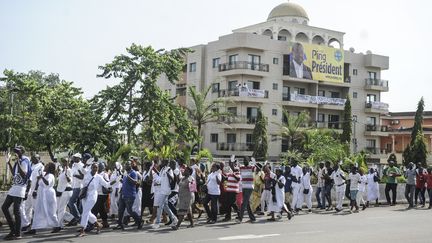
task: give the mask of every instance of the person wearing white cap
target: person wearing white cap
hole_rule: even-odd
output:
[[[122,178],[122,166],[120,162],[115,162],[115,166],[114,170],[111,174],[110,178],[110,182],[114,182],[113,186],[112,184],[113,191],[110,195],[110,210],[109,214],[113,217],[118,214],[118,205],[121,187],[122,187],[122,183],[120,181]]]
[[[73,164],[71,169],[72,171],[72,195],[69,201],[68,205],[70,212],[74,217],[74,219],[70,221],[68,225],[66,226],[76,226],[78,222],[80,217],[79,207],[79,196],[82,186],[82,181],[84,177],[85,172],[84,169],[84,165],[81,161],[82,157],[80,153],[75,153],[72,157]]]

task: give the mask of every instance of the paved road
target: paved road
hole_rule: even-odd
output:
[[[267,222],[265,217],[258,218],[257,222],[253,224],[249,223],[237,224],[233,223],[220,223],[213,225],[207,225],[201,220],[195,228],[189,229],[183,227],[177,231],[164,227],[152,231],[148,225],[141,231],[130,228],[122,232],[107,230],[103,231],[98,235],[92,233],[82,238],[76,238],[76,228],[57,234],[51,234],[47,231],[32,237],[26,236],[21,240],[16,242],[99,242],[108,243],[112,242],[119,243],[145,242],[196,243],[215,243],[246,242],[250,243],[261,242],[294,242],[298,243],[305,242],[335,243],[342,242],[393,242],[397,243],[402,242],[412,243],[423,242],[432,242],[432,210],[416,209],[405,211],[405,205],[399,205],[394,207],[385,206],[368,209],[357,214],[350,214],[346,211],[336,214],[332,212],[314,212],[310,214],[302,213],[289,221],[285,218],[279,222]],[[2,227],[1,232],[5,233],[6,227]]]

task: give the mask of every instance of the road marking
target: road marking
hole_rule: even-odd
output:
[[[304,231],[302,232],[295,232],[295,234],[311,234],[320,233],[324,233],[324,231]]]
[[[223,241],[243,240],[250,239],[259,239],[263,238],[279,236],[281,234],[275,234],[259,235],[255,235],[251,234],[249,235],[240,235],[236,236],[222,237],[218,238],[218,240]]]

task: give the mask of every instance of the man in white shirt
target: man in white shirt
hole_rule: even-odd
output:
[[[302,168],[298,165],[297,161],[293,161],[291,169],[292,181],[292,193],[293,197],[292,202],[292,206],[297,213],[301,208],[302,199],[300,198],[302,197],[301,190],[301,184],[300,184],[303,173]]]
[[[31,156],[31,160],[32,166],[31,164],[32,172],[30,178],[30,188],[27,194],[27,196],[23,201],[21,205],[21,223],[22,231],[27,231],[28,227],[30,226],[33,214],[33,209],[36,199],[31,196],[33,192],[35,189],[37,182],[37,177],[43,173],[44,167],[44,166],[40,160],[40,156],[38,154],[34,154],[36,155]]]
[[[79,208],[78,210],[79,202],[79,198],[80,191],[82,187],[82,181],[86,172],[85,172],[84,168],[84,164],[80,161],[82,157],[80,153],[75,153],[72,157],[73,164],[71,169],[72,171],[72,195],[68,204],[68,205],[70,212],[74,217],[74,219],[70,221],[68,225],[66,226],[76,226],[79,221],[80,217]]]
[[[10,233],[3,238],[6,240],[15,240],[21,238],[21,218],[20,207],[22,200],[25,196],[27,191],[27,186],[30,175],[31,169],[30,161],[27,157],[23,155],[25,151],[24,146],[18,146],[13,149],[16,155],[16,162],[12,167],[11,160],[11,156],[9,153],[6,158],[8,167],[12,173],[12,185],[8,192],[8,194],[2,206],[2,210],[5,217],[8,223],[10,229]],[[13,203],[13,207],[14,221],[10,214],[9,209]]]
[[[342,211],[342,206],[345,193],[345,188],[346,190],[345,183],[345,177],[344,173],[340,167],[339,165],[335,165],[334,170],[331,177],[334,180],[336,192],[336,206],[335,210],[338,212]]]

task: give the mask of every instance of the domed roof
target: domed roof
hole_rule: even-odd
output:
[[[268,17],[268,21],[274,18],[283,17],[300,17],[305,18],[309,20],[308,16],[305,10],[299,5],[294,3],[288,2],[279,5],[274,8],[273,9],[270,13]]]

